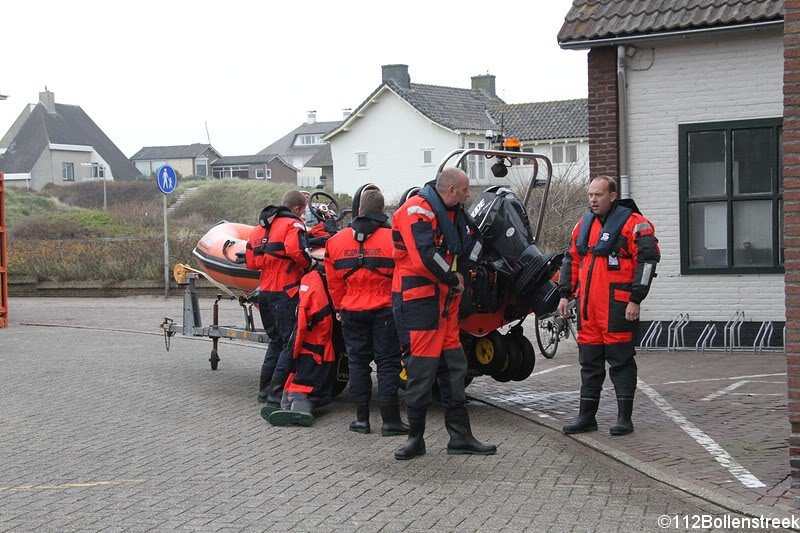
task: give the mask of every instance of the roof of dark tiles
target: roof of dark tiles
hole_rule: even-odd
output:
[[[319,151],[306,162],[305,167],[318,167],[320,168],[329,166],[333,166],[332,154],[331,149],[330,143],[326,143]]]
[[[233,165],[256,164],[265,164],[270,162],[278,156],[275,154],[257,154],[255,155],[229,156],[222,157],[212,162],[212,166]]]
[[[559,43],[565,45],[572,41],[592,40],[684,30],[723,27],[757,22],[782,21],[784,16],[784,0],[578,0],[574,0],[557,37]]]
[[[118,179],[133,179],[142,175],[131,162],[92,120],[80,106],[55,103],[55,113],[49,113],[41,103],[34,107],[25,123],[11,142],[6,152],[0,156],[0,170],[6,173],[25,173],[30,172],[44,149],[46,149],[49,143],[86,146],[91,146],[110,167],[112,175]]]
[[[503,104],[503,100],[477,89],[469,89],[411,83],[410,88],[406,89],[401,87],[393,81],[385,81],[386,85],[426,117],[441,125],[454,130],[462,130],[477,131],[489,129],[496,129],[499,125],[488,112],[489,106]]]
[[[283,156],[290,155],[312,155],[319,151],[322,145],[309,145],[295,146],[295,141],[298,135],[305,134],[319,134],[324,135],[341,125],[342,121],[330,121],[328,122],[316,122],[311,124],[305,123],[288,133],[284,136],[257,153],[262,154],[278,154]]]
[[[210,144],[194,143],[189,145],[161,146],[144,147],[131,157],[131,160],[177,159],[189,159],[201,156],[208,148],[212,148]]]
[[[575,99],[570,100],[498,105],[491,107],[491,111],[498,122],[502,121],[503,130],[506,137],[518,137],[521,141],[588,137],[588,99]]]

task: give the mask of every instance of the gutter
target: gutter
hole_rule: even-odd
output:
[[[618,158],[620,181],[620,198],[625,199],[630,198],[630,178],[628,174],[628,154],[627,131],[627,112],[626,75],[625,71],[626,61],[626,45],[617,45],[617,80],[618,102]]]
[[[663,40],[678,37],[687,37],[705,34],[711,34],[726,33],[735,31],[754,30],[777,28],[782,28],[784,24],[783,19],[775,21],[761,22],[718,27],[682,30],[649,34],[644,34],[602,39],[587,39],[563,42],[558,43],[562,49],[570,49],[574,50],[583,49],[587,49],[604,46],[614,46],[628,43],[639,42],[645,42]]]

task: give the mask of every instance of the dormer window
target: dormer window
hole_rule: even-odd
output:
[[[318,145],[323,144],[322,139],[323,134],[301,134],[297,136],[295,142],[295,146]]]

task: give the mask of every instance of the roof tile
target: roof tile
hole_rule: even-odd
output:
[[[780,21],[784,16],[783,0],[578,0],[574,0],[557,38],[562,45],[574,41],[600,39],[692,29],[719,27],[757,22]]]

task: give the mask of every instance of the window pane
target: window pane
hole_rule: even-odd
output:
[[[771,266],[773,262],[772,238],[773,234],[772,209],[772,200],[766,200],[733,202],[734,266]]]
[[[779,200],[778,204],[779,212],[778,224],[778,228],[779,258],[778,256],[779,265],[784,265],[784,250],[785,252],[784,243],[784,224],[783,220],[784,214],[784,209],[783,200]]]
[[[733,160],[733,194],[768,193],[772,190],[773,163],[774,155],[771,142],[772,130],[768,128],[758,128],[760,129],[734,130],[732,134]]]
[[[564,162],[563,151],[563,146],[552,146],[552,164],[558,164]]]
[[[689,205],[689,264],[693,267],[727,267],[727,205],[724,201],[715,203],[694,203]]]
[[[570,145],[565,147],[565,162],[577,162],[577,145]]]
[[[777,142],[778,148],[778,186],[779,192],[783,192],[783,151],[783,128],[779,127],[777,132],[778,136]]]
[[[424,164],[428,164],[432,162],[432,151],[430,150],[423,150],[423,162]]]
[[[725,163],[725,131],[701,132],[688,134],[688,158],[689,196],[705,196],[726,194]]]

